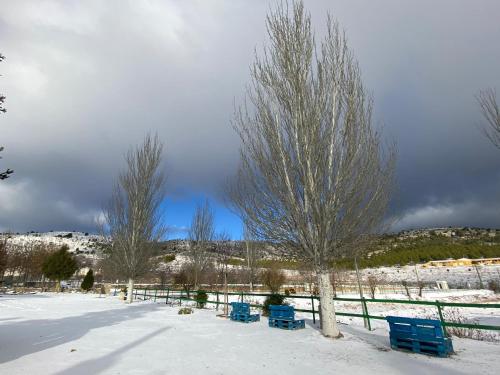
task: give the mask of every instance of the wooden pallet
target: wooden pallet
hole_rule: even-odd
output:
[[[258,314],[253,314],[235,313],[231,313],[229,318],[233,321],[245,322],[246,323],[255,322],[260,321],[260,315]]]
[[[269,321],[269,327],[284,329],[292,330],[305,328],[305,321],[301,319],[302,320],[294,320],[276,319],[270,318]]]
[[[411,339],[397,338],[391,338],[391,346],[393,349],[411,351],[417,353],[437,356],[442,357],[447,357],[449,350],[448,346],[444,343],[420,341]]]

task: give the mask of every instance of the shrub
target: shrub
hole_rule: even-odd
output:
[[[187,314],[191,314],[193,313],[193,309],[188,307],[184,307],[184,308],[179,309],[178,314],[181,315]]]
[[[94,277],[92,269],[89,269],[81,284],[81,289],[88,292],[88,291],[92,289],[94,282]]]
[[[263,272],[262,277],[262,281],[265,286],[268,287],[272,294],[277,294],[280,289],[286,281],[285,274],[280,269],[276,268],[269,268]]]
[[[447,326],[446,329],[447,334],[461,338],[465,338],[482,341],[498,342],[500,339],[500,335],[495,332],[491,332],[473,328],[457,327],[453,327]],[[464,324],[478,324],[478,320],[473,318],[469,318],[463,315],[458,309],[455,308],[443,309],[443,317],[446,322],[450,322]],[[429,319],[435,319],[435,316],[430,316]]]
[[[207,293],[203,290],[198,290],[194,299],[195,299],[198,308],[202,308],[206,305],[208,298],[208,297]]]
[[[268,316],[269,314],[269,306],[272,305],[283,305],[287,303],[284,303],[285,297],[281,295],[277,294],[272,294],[268,296],[267,296],[264,302],[263,309],[263,316]]]
[[[228,265],[237,266],[241,266],[245,265],[245,262],[243,260],[236,258],[233,257],[228,259],[227,262]]]
[[[168,263],[173,262],[176,258],[175,254],[167,254],[169,255],[165,255],[163,259],[164,263]]]
[[[493,291],[495,294],[499,294],[500,292],[500,282],[494,280],[490,280],[488,284],[488,289]]]

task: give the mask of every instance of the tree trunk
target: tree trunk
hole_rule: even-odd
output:
[[[227,271],[225,271],[224,274],[224,315],[227,317],[229,315],[228,308],[228,292],[227,275]]]
[[[134,280],[131,278],[130,277],[128,281],[127,294],[127,303],[132,303],[133,299],[133,298]]]
[[[337,325],[333,297],[333,288],[330,281],[330,274],[326,271],[320,271],[318,274],[318,282],[320,301],[320,306],[322,326],[322,332],[324,336],[332,338],[338,338],[342,337]]]
[[[194,290],[197,290],[198,288],[198,270],[197,266],[195,266],[194,275]]]

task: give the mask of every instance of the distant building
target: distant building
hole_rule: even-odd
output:
[[[441,260],[429,261],[421,266],[425,268],[430,267],[451,267],[464,266],[487,265],[500,265],[500,258],[486,258],[474,259],[463,258],[459,259],[453,259]]]

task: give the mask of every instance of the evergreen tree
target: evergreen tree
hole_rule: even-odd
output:
[[[81,284],[81,289],[87,292],[91,289],[92,289],[94,283],[94,279],[93,270],[91,269],[89,269]]]
[[[57,286],[59,292],[60,286],[61,281],[69,278],[75,273],[78,268],[77,263],[73,256],[68,253],[68,248],[69,249],[67,245],[63,245],[59,250],[49,256],[43,264],[42,269],[43,274],[48,278],[52,280],[57,280]]]

